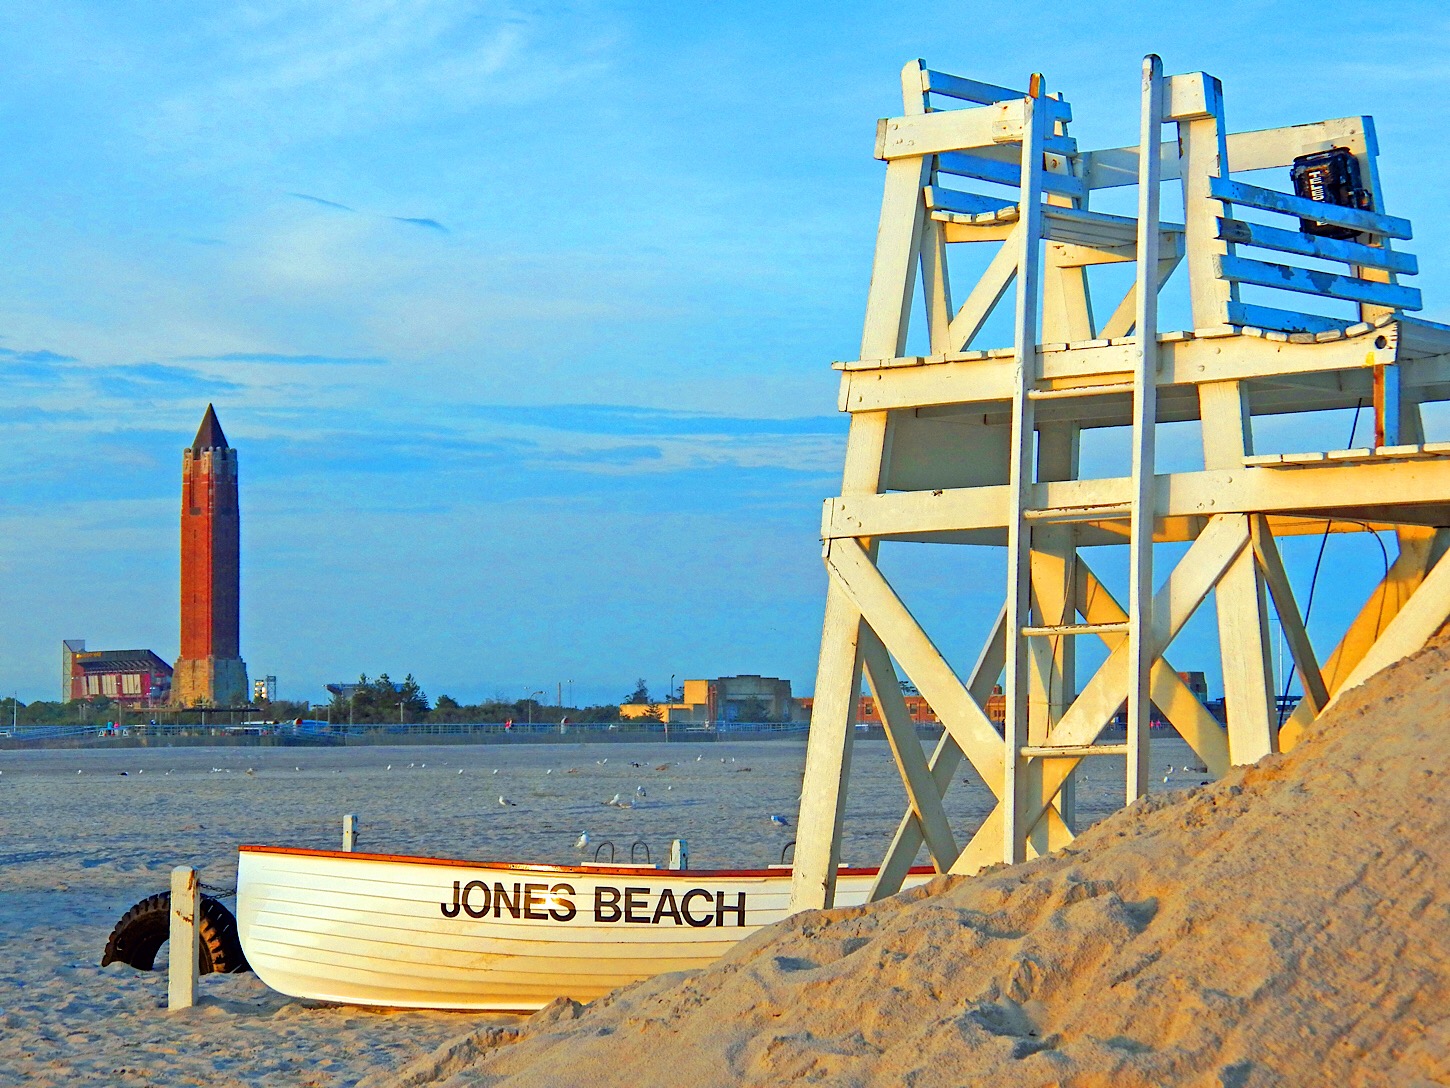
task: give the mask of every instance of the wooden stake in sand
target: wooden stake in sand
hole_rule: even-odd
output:
[[[186,1008],[195,1005],[199,978],[199,956],[197,922],[200,912],[200,889],[196,870],[188,866],[177,866],[171,872],[171,905],[169,939],[170,950],[168,978],[168,1009]]]
[[[1405,316],[1421,307],[1414,257],[1391,244],[1412,237],[1408,221],[1385,214],[1372,121],[1358,116],[1241,133],[1227,130],[1221,82],[1205,73],[1165,75],[1156,56],[1142,68],[1136,145],[1086,150],[1071,136],[1072,106],[1036,75],[1019,91],[909,65],[902,70],[903,115],[879,121],[875,156],[885,162],[885,185],[859,358],[838,363],[841,408],[850,418],[841,494],[826,503],[822,532],[828,588],[802,797],[791,905],[798,910],[832,905],[862,682],[868,684],[908,800],[871,897],[891,895],[921,853],[940,872],[963,874],[1052,852],[1074,840],[1076,773],[1084,758],[1127,760],[1123,794],[1130,802],[1147,792],[1152,721],[1166,719],[1214,776],[1292,745],[1342,692],[1421,647],[1450,611],[1450,443],[1425,441],[1421,405],[1450,399],[1450,327]],[[1004,548],[1004,605],[970,673],[948,660],[876,559],[881,541]],[[1369,548],[1379,586],[1326,661],[1317,658],[1279,553],[1279,538],[1367,532],[1398,537],[1399,556]],[[1217,614],[1226,727],[1164,655],[1210,594]],[[975,826],[953,827],[942,798],[964,767],[996,797],[996,807]],[[1155,459],[1158,424],[1196,427],[1204,468],[1162,472]],[[1252,417],[1300,415],[1299,448],[1289,453],[1255,453]],[[1176,272],[1192,313],[1188,331],[1159,331],[1157,294]],[[923,751],[900,688],[909,679],[944,730],[934,753]],[[1112,471],[1082,453],[1087,432],[1131,432],[1131,453]],[[1304,695],[1294,707],[1291,677],[1273,674],[1271,604]],[[1108,190],[1137,187],[1137,218],[1088,207]],[[1111,585],[1096,571],[1098,546],[1123,546],[1128,576]],[[1088,279],[1089,268],[1135,264],[1131,286]],[[1162,185],[1181,189],[1182,223],[1159,217]],[[1346,428],[1328,440],[1310,413],[1341,412]],[[1104,736],[1127,705],[1126,742]],[[1317,585],[1322,597],[1348,583],[1338,572]],[[1344,266],[1331,272],[1294,263],[1302,258]],[[1373,447],[1354,449],[1355,434],[1374,435]],[[925,318],[925,337],[909,336],[914,318]]]

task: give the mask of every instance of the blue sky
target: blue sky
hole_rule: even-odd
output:
[[[820,499],[836,491],[844,433],[830,361],[856,352],[883,170],[871,157],[875,118],[899,111],[898,70],[906,60],[1013,86],[1037,69],[1072,100],[1083,146],[1132,143],[1139,58],[1157,50],[1170,72],[1208,70],[1225,80],[1232,126],[1261,127],[1360,113],[1376,115],[1389,210],[1415,220],[1427,317],[1450,319],[1445,126],[1450,85],[1450,18],[1429,4],[504,4],[361,0],[351,3],[20,5],[1,11],[0,194],[0,691],[53,699],[62,637],[176,653],[177,491],[180,456],[210,400],[240,453],[243,478],[243,650],[252,673],[277,673],[283,697],[321,697],[323,682],[381,669],[416,673],[430,694],[513,697],[573,680],[576,701],[617,700],[643,675],[659,691],[677,677],[762,671],[811,690],[824,585],[816,538]],[[992,560],[936,548],[891,558],[908,596],[953,661],[969,659],[998,592]],[[1195,626],[1174,657],[1180,669],[1208,665],[1211,624]],[[1316,603],[1316,636],[1328,641],[1348,604]],[[1372,542],[1330,542],[1332,563],[1379,553]]]

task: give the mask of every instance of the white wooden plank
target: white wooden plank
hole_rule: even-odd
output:
[[[898,596],[854,540],[833,542],[827,564],[836,581],[922,694],[994,795],[1000,792],[1003,774],[1003,759],[1001,737]]]
[[[1350,320],[1311,314],[1307,314],[1259,305],[1230,301],[1227,305],[1227,316],[1229,324],[1285,332],[1311,332],[1342,331],[1350,324]]]
[[[1363,683],[1377,673],[1420,649],[1450,619],[1450,564],[1443,556],[1430,571],[1334,693],[1326,709],[1331,708],[1349,691]]]
[[[909,809],[904,816],[882,862],[869,896],[871,902],[898,892],[923,843],[922,831],[913,811]],[[978,705],[984,705],[1002,671],[1006,642],[1006,615],[1004,604],[979,655],[966,686],[968,693]],[[930,771],[939,796],[944,796],[951,784],[964,756],[953,735],[945,730],[930,760]],[[1000,848],[1000,826],[992,837],[993,849]]]
[[[923,73],[923,91],[963,101],[984,104],[991,104],[1011,99],[1022,99],[1026,94],[1011,89],[927,69]]]
[[[941,793],[937,790],[902,693],[898,677],[883,643],[870,627],[866,625],[861,632],[862,657],[865,674],[908,798],[938,872],[946,872],[955,861],[959,853],[941,802]]]
[[[171,871],[169,927],[168,1009],[190,1008],[196,1004],[199,981],[199,950],[198,935],[200,907],[200,894],[197,870],[188,866],[177,866]]]
[[[1137,342],[1132,419],[1131,475],[1133,490],[1130,538],[1127,649],[1128,688],[1127,697],[1127,802],[1146,795],[1148,787],[1151,704],[1149,688],[1154,655],[1151,643],[1153,594],[1153,548],[1156,492],[1154,475],[1158,360],[1157,322],[1160,197],[1160,160],[1153,155],[1140,156],[1135,323]],[[1161,58],[1150,54],[1142,64],[1140,147],[1158,147],[1166,102]]]
[[[1215,177],[1209,186],[1212,197],[1238,205],[1286,214],[1385,237],[1408,240],[1412,237],[1412,226],[1409,220],[1348,207],[1315,201],[1222,177]]]
[[[1021,514],[1029,505],[1033,478],[1035,430],[1033,402],[1026,396],[1036,383],[1038,331],[1038,300],[1042,215],[1041,194],[1044,136],[1051,126],[1050,99],[1031,97],[1024,99],[1022,169],[1014,331],[1014,381],[1010,435],[1007,583],[1008,650],[1004,684],[1006,717],[1004,735],[1006,746],[1002,799],[1004,810],[1004,860],[1009,863],[1024,860],[1028,828],[1021,820],[1025,802],[1020,748],[1027,742],[1030,684],[1028,646],[1019,633],[1031,622],[1030,565],[1031,533]],[[1041,77],[1034,75],[1032,91],[1041,95]]]
[[[927,207],[932,210],[944,210],[968,214],[974,214],[985,211],[992,211],[1014,206],[1015,202],[1004,199],[950,189],[930,184],[925,190],[925,198]]]
[[[1000,144],[1022,142],[1024,99],[1016,99],[986,106],[883,119],[878,122],[876,158],[889,161],[901,158],[936,154],[943,151],[966,150]]]
[[[1334,510],[1351,519],[1364,508],[1378,508],[1412,494],[1416,502],[1432,506],[1450,505],[1450,459],[1438,457],[1417,462],[1355,463],[1323,462],[1290,470],[1270,468],[1208,470],[1157,476],[1155,506],[1160,519],[1206,517],[1219,513],[1262,513],[1319,517]],[[823,529],[825,537],[924,538],[937,534],[1005,527],[1010,516],[1008,487],[1004,485],[836,497],[830,501]],[[1130,501],[1133,486],[1127,477],[1040,483],[1032,488],[1032,509],[1122,507]]]
[[[1274,538],[1263,515],[1254,515],[1251,519],[1252,541],[1255,555],[1274,603],[1281,627],[1311,707],[1318,713],[1327,704],[1328,695],[1317,659],[1306,631]]]
[[[1166,659],[1160,657],[1153,665],[1151,700],[1202,760],[1210,773],[1216,777],[1227,773],[1230,763],[1226,731],[1201,703]],[[1126,613],[1085,561],[1079,560],[1077,606],[1086,620],[1105,623],[1126,619]],[[1124,636],[1107,633],[1100,637],[1110,651],[1122,644]]]
[[[948,351],[963,350],[969,345],[1014,280],[1022,250],[1018,225],[1006,239],[966,298],[950,325],[947,339]]]
[[[1320,270],[1259,261],[1232,255],[1221,255],[1216,258],[1218,275],[1235,281],[1294,292],[1344,300],[1368,302],[1401,310],[1417,310],[1422,308],[1420,291],[1415,288],[1376,282]]]
[[[1230,218],[1219,217],[1218,238],[1229,242],[1327,260],[1333,260],[1405,274],[1418,274],[1418,263],[1415,255],[1346,240],[1308,234]]]

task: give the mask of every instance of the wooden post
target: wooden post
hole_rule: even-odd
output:
[[[169,941],[170,947],[168,978],[168,1009],[191,1008],[196,1002],[199,974],[197,924],[200,908],[200,889],[196,870],[188,866],[173,867],[171,876]]]
[[[1128,602],[1127,780],[1125,800],[1129,803],[1147,794],[1151,714],[1151,675],[1155,657],[1152,646],[1153,546],[1155,527],[1155,447],[1158,359],[1157,327],[1161,159],[1153,151],[1160,146],[1164,93],[1161,59],[1152,54],[1143,61],[1140,135],[1135,328],[1138,345],[1135,359],[1131,474],[1133,483],[1133,506],[1130,531],[1130,572]]]
[[[346,814],[343,818],[342,851],[354,852],[356,844],[357,817],[353,814]]]
[[[668,866],[670,870],[684,870],[688,868],[688,850],[687,841],[680,839],[674,839],[671,844]]]
[[[1030,505],[1034,474],[1035,417],[1033,401],[1028,396],[1037,379],[1038,307],[1044,131],[1051,123],[1043,107],[1041,75],[1034,75],[1024,105],[1025,126],[1021,153],[1018,242],[1014,336],[1014,384],[1011,414],[1011,453],[1008,478],[1011,510],[1007,536],[1007,653],[1005,665],[1005,724],[1003,859],[1009,863],[1025,860],[1028,828],[1022,819],[1027,803],[1027,780],[1020,750],[1027,743],[1031,662],[1022,630],[1031,624],[1031,532],[1022,512]]]
[[[827,908],[833,904],[856,715],[860,697],[862,667],[859,649],[861,616],[833,578],[829,581],[813,709],[797,825],[798,839],[791,893],[791,910]],[[881,359],[899,356],[905,347],[926,216],[922,191],[931,178],[931,156],[888,162],[887,173],[860,357]],[[848,435],[842,494],[873,494],[879,492],[889,464],[891,431],[890,412],[853,415]],[[926,114],[920,61],[907,64],[902,71],[904,111],[911,116]],[[944,275],[932,290],[946,291]],[[875,543],[863,542],[874,559]],[[829,560],[829,543],[823,553]]]

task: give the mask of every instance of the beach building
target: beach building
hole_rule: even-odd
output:
[[[790,681],[751,674],[711,679],[684,680],[680,701],[650,704],[626,704],[620,707],[621,717],[628,720],[650,718],[658,714],[660,720],[670,723],[765,722],[785,722],[802,719],[799,701],[792,698]]]
[[[166,661],[149,649],[86,650],[85,639],[71,639],[63,641],[63,676],[62,701],[69,702],[104,697],[129,707],[143,707],[167,704],[170,695],[173,669]]]
[[[237,452],[228,445],[213,406],[209,404],[193,443],[183,454],[181,527],[180,656],[175,665],[172,701],[177,706],[231,707],[245,705],[250,693],[245,665],[239,654],[239,522]]]

